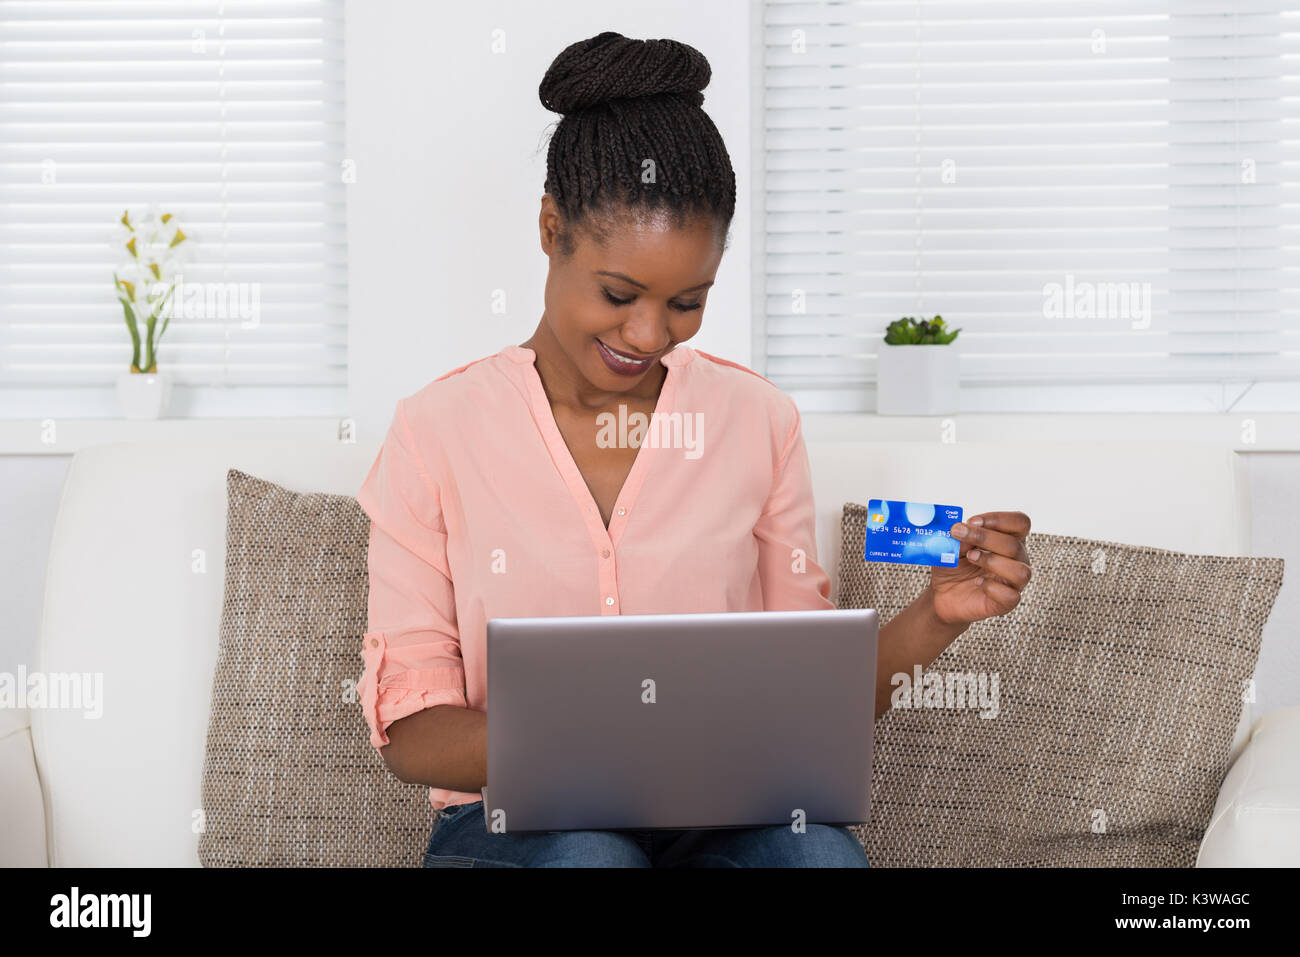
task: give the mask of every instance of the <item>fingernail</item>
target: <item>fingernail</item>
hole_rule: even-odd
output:
[[[956,537],[961,537],[965,535],[967,531],[967,526],[962,523],[957,523],[951,530],[952,535]]]
[[[975,561],[979,559],[981,553],[979,549],[971,549],[968,553],[968,560]]]

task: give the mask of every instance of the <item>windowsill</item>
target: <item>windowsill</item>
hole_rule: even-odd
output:
[[[350,406],[346,385],[176,385],[172,388],[166,409],[167,419],[185,421],[236,419],[294,421],[300,418],[317,419],[330,416],[345,417]],[[122,422],[122,406],[114,386],[82,384],[78,385],[6,385],[0,388],[0,408],[4,408],[4,420],[37,420]]]
[[[952,441],[975,442],[1020,441],[1134,441],[1169,440],[1217,442],[1243,452],[1300,452],[1300,413],[1053,413],[971,413],[948,416],[879,416],[872,413],[805,413],[802,418],[805,439],[825,441]],[[0,419],[0,455],[69,455],[87,445],[136,441],[265,439],[339,441],[340,419],[335,417],[166,418],[147,421],[119,419]],[[53,441],[46,440],[51,424],[54,429]],[[1250,442],[1248,430],[1253,427],[1254,435]]]
[[[880,416],[873,413],[805,413],[802,418],[804,438],[822,440],[991,442],[1006,441],[1212,441],[1243,452],[1300,452],[1300,413],[1275,412],[1193,413],[1083,413],[1051,412],[1047,413],[969,413],[946,416]]]
[[[87,446],[120,442],[191,440],[218,441],[244,439],[319,440],[323,442],[338,442],[341,423],[339,417],[293,417],[263,418],[241,417],[237,418],[164,418],[153,420],[130,420],[123,418],[96,418],[0,419],[0,455],[70,455]]]

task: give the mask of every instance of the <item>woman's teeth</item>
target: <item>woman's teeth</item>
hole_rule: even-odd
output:
[[[606,355],[610,356],[616,361],[625,366],[636,367],[649,363],[650,359],[635,360],[629,359],[620,355],[612,350],[599,340],[598,341]]]

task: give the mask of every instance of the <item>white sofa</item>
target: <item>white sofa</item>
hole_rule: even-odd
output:
[[[51,542],[35,671],[103,674],[103,715],[96,720],[69,709],[0,710],[0,866],[197,866],[197,819],[209,700],[223,596],[225,472],[231,466],[297,490],[354,494],[376,454],[377,444],[282,443],[249,439],[221,444],[160,442],[92,447],[75,454],[68,473]],[[951,444],[811,441],[821,561],[834,575],[839,553],[839,515],[844,502],[887,497],[955,503],[972,513],[998,508],[1017,508],[1030,514],[1035,529],[1197,552],[1240,554],[1249,552],[1249,510],[1241,461],[1229,450],[1202,443],[1097,443]],[[1198,860],[1199,865],[1300,865],[1300,707],[1269,714],[1255,725],[1245,714],[1234,744],[1235,765],[1227,776]],[[1161,503],[1142,512],[1132,502]]]

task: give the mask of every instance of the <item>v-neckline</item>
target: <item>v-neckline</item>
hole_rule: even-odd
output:
[[[638,448],[631,467],[613,504],[609,526],[605,525],[600,509],[559,428],[536,366],[536,352],[529,347],[515,346],[527,355],[524,372],[532,402],[533,415],[551,452],[552,459],[573,496],[585,513],[589,525],[610,541],[616,541],[620,536],[650,464],[645,442]],[[659,421],[672,408],[678,379],[675,369],[677,362],[664,361],[684,347],[680,345],[658,360],[665,368],[665,375],[650,421]]]

